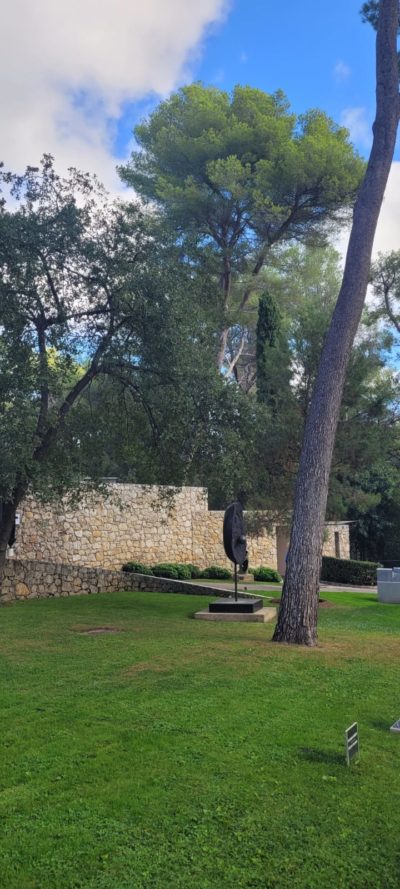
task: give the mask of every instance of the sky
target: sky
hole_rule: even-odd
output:
[[[72,165],[95,172],[114,194],[122,189],[115,169],[117,164],[128,157],[134,147],[133,127],[173,90],[196,79],[229,91],[237,82],[272,92],[283,88],[296,114],[317,106],[348,128],[355,146],[363,156],[368,157],[374,113],[374,31],[359,18],[360,0],[338,0],[334,3],[312,0],[277,2],[265,0],[77,0],[64,4],[48,0],[17,0],[5,5],[2,13],[3,35],[0,74],[3,86],[0,96],[2,128],[0,157],[10,169],[21,170],[28,164],[36,165],[43,151],[52,153],[61,172]],[[394,161],[373,252],[400,249],[400,151]]]

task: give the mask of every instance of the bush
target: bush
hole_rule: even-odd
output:
[[[377,581],[377,570],[378,564],[374,562],[370,562],[354,560],[348,560],[325,556],[322,558],[321,577],[321,581],[354,585],[375,585]]]
[[[192,576],[190,566],[186,564],[174,563],[160,563],[152,566],[151,572],[154,576],[172,579],[190,580]]]
[[[227,569],[223,567],[217,566],[210,566],[202,571],[200,577],[207,579],[211,579],[232,580],[232,573]]]
[[[197,566],[193,564],[190,563],[186,566],[190,569],[191,577],[191,578],[196,579],[197,579],[201,577],[202,573],[201,569]]]
[[[279,574],[276,570],[269,567],[261,566],[253,570],[254,580],[259,582],[270,583],[277,583],[281,582],[281,578]]]
[[[122,566],[122,571],[128,573],[139,573],[145,575],[152,575],[152,569],[148,566],[144,565],[144,564],[132,561],[129,561]]]
[[[191,564],[183,563],[177,563],[175,567],[177,568],[178,574],[178,578],[184,580],[190,580],[194,576],[192,570],[197,566],[192,566]]]

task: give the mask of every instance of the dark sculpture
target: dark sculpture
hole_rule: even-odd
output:
[[[247,548],[244,525],[242,504],[238,501],[234,501],[227,508],[225,512],[223,526],[223,540],[225,552],[228,558],[234,563],[241,566],[247,557]]]
[[[234,574],[235,580],[235,599],[237,602],[237,565],[241,566],[245,572],[248,566],[247,542],[246,541],[242,506],[239,501],[235,501],[226,508],[223,525],[223,542],[226,555],[234,564],[235,568]]]
[[[239,501],[235,501],[227,507],[224,515],[223,528],[223,543],[226,555],[234,564],[235,600],[226,597],[218,599],[209,605],[209,612],[222,612],[238,614],[250,614],[263,608],[263,598],[244,596],[238,599],[238,578],[237,569],[239,564],[244,572],[248,569],[248,557],[243,515],[243,507]]]

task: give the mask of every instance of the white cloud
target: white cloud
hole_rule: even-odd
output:
[[[349,130],[351,141],[357,143],[362,146],[369,148],[372,140],[372,130],[371,125],[368,119],[367,109],[363,107],[348,107],[342,112],[341,119],[341,124]]]
[[[182,0],[69,0],[68,4],[47,0],[15,0],[4,6],[2,13],[2,33],[0,114],[2,122],[1,157],[13,169],[36,163],[44,150],[55,154],[58,169],[73,164],[97,172],[109,187],[118,187],[111,150],[114,128],[124,101],[141,99],[152,92],[164,96],[181,80],[199,49],[207,27],[222,19],[227,9],[227,0],[200,0],[196,3]]]
[[[392,165],[385,194],[380,213],[374,243],[372,256],[375,260],[379,253],[384,253],[395,250],[400,250],[400,161],[395,161]],[[339,251],[342,256],[344,261],[348,244],[350,229],[343,229],[334,243],[335,248]]]
[[[400,162],[396,161],[392,165],[385,196],[382,206],[376,234],[374,244],[374,257],[380,252],[386,252],[394,250],[400,250]]]
[[[351,73],[351,69],[344,61],[339,59],[336,63],[333,70],[333,75],[335,80],[340,83],[346,80],[350,77]]]

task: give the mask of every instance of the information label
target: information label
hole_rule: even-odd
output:
[[[358,724],[354,723],[345,730],[345,743],[346,757],[347,765],[349,766],[353,758],[358,757],[359,755],[359,747]]]

